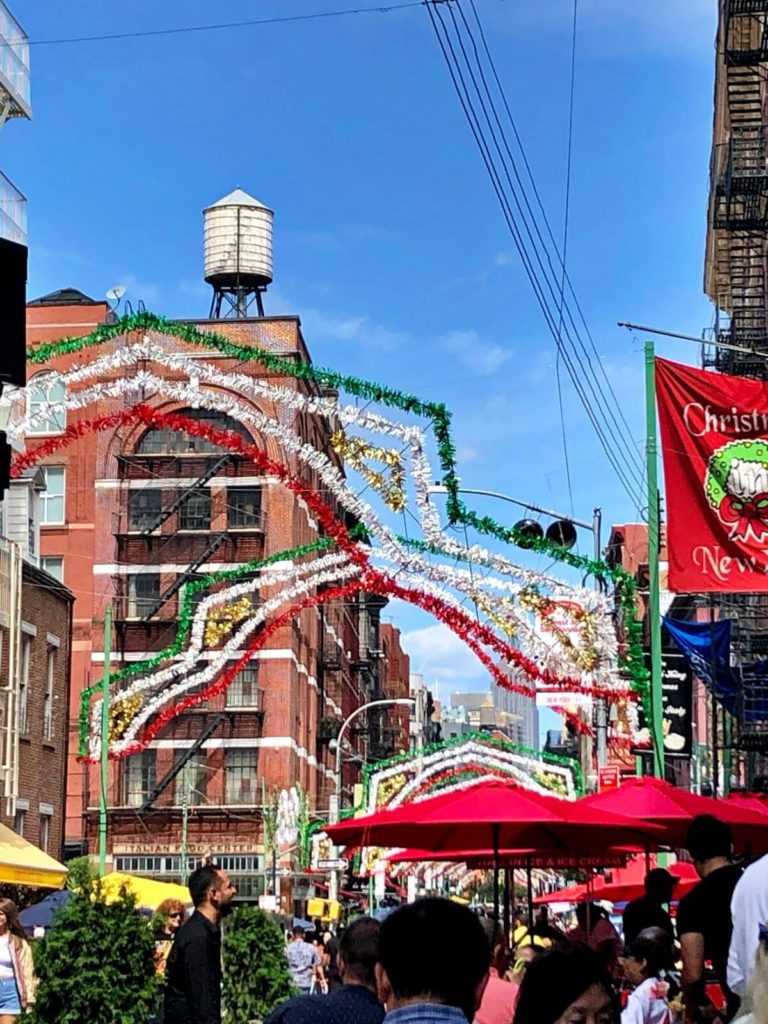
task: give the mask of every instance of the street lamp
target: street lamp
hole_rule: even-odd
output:
[[[329,824],[336,824],[339,819],[339,802],[342,785],[342,769],[343,737],[349,725],[356,717],[372,708],[384,706],[397,706],[416,705],[415,698],[387,698],[366,703],[353,711],[342,724],[336,738],[335,765],[335,793],[331,795],[329,810]],[[329,900],[338,900],[338,869],[336,865],[331,871],[329,882]],[[336,850],[334,845],[334,855]]]
[[[592,522],[584,521],[502,493],[483,489],[459,488],[455,492],[496,498],[552,518],[556,520],[548,533],[555,527],[559,527],[561,521],[592,531],[594,557],[597,562],[601,557],[601,534],[602,510],[598,507],[594,507]],[[598,766],[604,766],[607,762],[607,710],[604,699],[599,698],[596,703],[597,760]],[[450,491],[445,485],[435,484],[427,488],[427,494],[446,494]],[[599,589],[602,582],[598,579],[596,583]]]

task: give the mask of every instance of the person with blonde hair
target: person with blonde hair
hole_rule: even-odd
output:
[[[759,928],[759,940],[754,967],[749,978],[746,989],[746,995],[742,1009],[749,1009],[747,1013],[734,1020],[732,1024],[768,1024],[768,926],[761,924]]]
[[[164,978],[168,958],[172,945],[174,936],[185,919],[185,905],[179,900],[171,898],[164,901],[157,907],[152,919],[152,924],[155,937],[155,951],[154,955],[156,972],[159,977]]]
[[[10,899],[0,899],[0,1024],[15,1024],[16,1019],[34,1002],[36,984],[31,949],[19,917],[16,905]]]

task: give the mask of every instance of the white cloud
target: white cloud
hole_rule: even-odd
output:
[[[459,445],[457,448],[456,457],[459,467],[475,461],[482,455],[478,449],[469,445]]]
[[[444,625],[440,623],[405,633],[403,637],[403,647],[410,654],[412,670],[424,675],[427,680],[438,679],[462,684],[457,688],[462,688],[468,682],[483,679],[487,680],[487,671],[466,644]]]
[[[496,344],[482,342],[477,330],[471,329],[455,330],[441,336],[439,343],[444,350],[451,353],[465,366],[480,374],[487,375],[497,372],[501,367],[512,355],[512,351]]]
[[[130,302],[135,310],[139,301],[143,301],[148,308],[156,307],[161,295],[161,290],[157,285],[140,280],[136,275],[129,273],[120,276],[119,282],[127,288],[125,299]]]
[[[493,259],[494,265],[498,267],[505,267],[515,262],[515,254],[509,251],[502,250],[495,252]]]

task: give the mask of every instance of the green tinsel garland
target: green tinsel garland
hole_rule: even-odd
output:
[[[443,403],[427,402],[392,388],[297,361],[291,357],[277,355],[257,346],[238,345],[216,332],[203,331],[192,325],[171,321],[148,311],[120,318],[116,323],[98,326],[89,336],[65,339],[28,349],[27,358],[31,364],[42,364],[52,359],[113,341],[129,333],[144,331],[156,331],[179,339],[189,344],[211,349],[241,362],[255,361],[270,370],[350,393],[367,401],[373,401],[430,419],[433,424],[444,485],[448,492],[446,509],[449,522],[470,527],[487,536],[492,536],[507,543],[519,544],[537,553],[543,554],[597,578],[611,581],[615,584],[624,620],[627,643],[619,664],[629,678],[631,687],[639,696],[647,713],[650,713],[650,693],[642,646],[642,625],[636,621],[636,584],[634,579],[620,567],[612,568],[607,563],[566,551],[545,538],[530,540],[513,527],[504,526],[487,516],[479,516],[465,506],[458,496],[459,480],[456,470],[456,451],[451,434],[451,414]]]

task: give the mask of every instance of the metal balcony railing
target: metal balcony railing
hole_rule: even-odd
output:
[[[10,12],[4,2],[0,0],[0,126],[7,117],[31,117],[30,77],[29,68],[29,43],[28,36]]]
[[[0,170],[0,238],[25,245],[27,241],[27,200]]]

